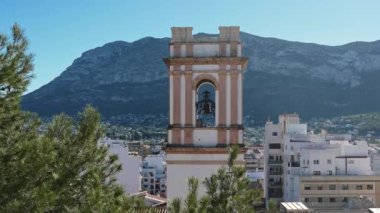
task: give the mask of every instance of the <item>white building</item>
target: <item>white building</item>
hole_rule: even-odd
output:
[[[274,124],[271,122],[267,122],[265,130],[265,161],[266,165],[265,174],[265,198],[274,198],[288,202],[305,202],[306,205],[316,207],[339,207],[348,202],[349,199],[364,196],[371,201],[379,205],[380,198],[375,190],[380,181],[380,178],[373,175],[370,164],[370,158],[368,154],[368,144],[364,141],[352,141],[350,135],[329,135],[324,132],[320,134],[307,133],[307,125],[299,123],[299,118],[297,114],[279,115],[279,124]]]
[[[246,173],[247,178],[250,180],[252,188],[256,188],[263,189],[265,176],[264,169],[264,151],[263,147],[257,146],[250,146],[252,147],[248,147],[244,156],[245,165]]]
[[[372,171],[376,174],[380,174],[380,147],[378,147],[377,145],[370,148],[371,167]]]
[[[345,141],[323,140],[324,136],[322,135],[315,137],[312,137],[316,135],[303,135],[305,140],[300,140],[300,135],[288,135],[285,140],[284,161],[284,194],[283,199],[288,202],[293,201],[300,201],[301,197],[300,188],[301,184],[300,177],[317,176],[356,176],[371,175],[372,173],[370,166],[370,159],[368,155],[368,144],[364,141],[354,141],[356,142]]]
[[[123,188],[128,194],[136,193],[141,191],[141,178],[140,171],[141,157],[134,153],[130,153],[125,145],[124,141],[120,140],[115,140],[105,139],[101,143],[109,147],[109,152],[112,154],[118,155],[118,161],[122,166],[122,170],[116,175],[117,181]]]
[[[307,130],[306,124],[299,124],[299,118],[297,114],[285,114],[279,116],[279,123],[275,125],[272,121],[268,121],[265,126],[265,132],[264,155],[264,170],[265,174],[264,187],[264,195],[267,200],[270,198],[281,200],[283,196],[283,174],[284,142],[284,136],[289,133],[306,134]]]
[[[142,177],[141,186],[142,184],[142,189],[147,191],[150,194],[155,195],[159,195],[162,197],[166,197],[166,168],[165,155],[161,153],[162,154],[156,155],[148,155],[143,161],[141,165]]]

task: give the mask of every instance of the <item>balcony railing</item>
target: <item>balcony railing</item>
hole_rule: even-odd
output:
[[[298,162],[291,162],[290,166],[291,164],[291,167],[300,167],[300,163]]]
[[[280,187],[284,184],[281,182],[270,182],[269,185],[271,187]]]
[[[282,192],[269,192],[268,196],[269,194],[269,198],[280,198],[284,195],[283,194]]]
[[[282,164],[283,162],[283,160],[275,160],[273,159],[271,160],[272,159],[268,160],[268,164]]]
[[[283,171],[269,171],[269,175],[282,175],[283,173]]]

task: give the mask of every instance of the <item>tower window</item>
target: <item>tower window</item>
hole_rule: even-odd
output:
[[[215,125],[215,88],[213,84],[211,82],[205,81],[198,86],[197,91],[196,113],[197,128],[198,127],[214,127]]]

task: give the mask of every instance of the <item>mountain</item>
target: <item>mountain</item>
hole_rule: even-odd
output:
[[[330,46],[281,40],[274,38],[264,38],[241,32],[244,56],[249,57],[249,64],[244,79],[244,114],[252,117],[258,122],[263,122],[269,117],[277,117],[278,113],[289,112],[297,112],[304,118],[336,116],[376,111],[380,111],[380,41],[368,42],[355,42],[339,46]],[[151,114],[166,114],[168,110],[168,86],[167,71],[162,59],[168,56],[168,38],[157,38],[147,37],[134,42],[115,41],[85,52],[78,58],[59,76],[49,83],[23,97],[22,105],[25,110],[34,111],[45,117],[62,112],[72,114],[78,111],[88,103],[95,105],[106,118],[112,116],[125,115],[130,113],[138,115]]]

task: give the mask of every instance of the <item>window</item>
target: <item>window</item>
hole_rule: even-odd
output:
[[[309,198],[304,198],[304,202],[306,202],[306,203],[310,201]]]
[[[323,202],[323,201],[322,197],[318,197],[318,201],[319,203]]]
[[[278,136],[278,133],[276,132],[272,132],[272,136]]]
[[[279,143],[272,143],[274,144],[269,144],[269,149],[281,149],[281,144]]]
[[[319,160],[315,160],[314,159],[313,164],[319,164]]]
[[[327,164],[331,164],[331,159],[327,159]]]
[[[372,184],[368,184],[367,186],[367,190],[373,190],[373,185]]]
[[[348,198],[347,200],[347,197],[343,197],[342,202],[347,202]]]
[[[319,171],[313,171],[313,175],[320,175],[322,173]]]
[[[329,185],[329,190],[335,190],[336,188],[336,186],[334,185]]]
[[[309,160],[307,160],[307,165],[309,165]]]
[[[342,185],[342,190],[348,190],[348,186],[349,185],[346,184]]]
[[[330,170],[328,170],[328,175],[332,175],[332,171]]]
[[[322,185],[318,185],[317,188],[319,190],[323,190],[323,186]]]
[[[311,190],[311,185],[305,185],[304,188],[304,190]]]
[[[356,190],[362,190],[363,188],[363,186],[361,185],[356,185]]]
[[[196,126],[199,127],[214,127],[215,125],[215,114],[216,110],[215,97],[215,93],[216,89],[214,85],[211,81],[205,80],[206,81],[201,81],[201,82],[197,87],[196,108],[195,114],[196,116]]]
[[[330,198],[330,202],[332,202],[332,203],[336,201],[336,199],[334,198]]]

